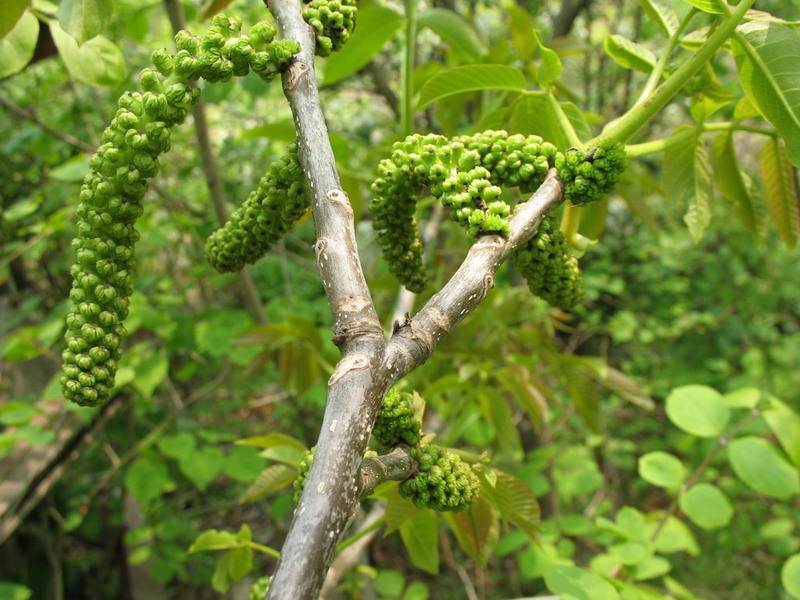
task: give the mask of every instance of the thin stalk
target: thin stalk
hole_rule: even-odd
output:
[[[385,514],[350,537],[339,544],[336,549],[336,554],[339,554],[343,550],[368,534],[382,526],[386,520]]]
[[[565,134],[568,140],[569,144],[577,148],[583,148],[583,143],[577,134],[571,122],[563,110],[560,104],[555,97],[552,90],[548,90],[546,97],[555,115],[562,130]]]
[[[413,75],[415,66],[416,40],[416,32],[417,28],[416,15],[418,0],[406,0],[406,25],[403,62],[401,72],[402,91],[403,95],[401,106],[401,132],[404,137],[413,133],[414,127],[413,119],[414,109],[413,105],[414,91],[414,79]]]
[[[650,141],[645,143],[626,146],[626,157],[631,158],[636,158],[664,151],[668,148],[684,142],[700,134],[715,131],[744,131],[773,137],[777,137],[777,131],[769,129],[743,125],[738,123],[721,122],[719,123],[702,123],[665,138]]]
[[[680,36],[697,11],[694,7],[692,7],[669,39],[666,47],[654,67],[639,97],[633,105],[636,106],[643,103],[656,87],[661,78],[672,52],[679,42]]]
[[[591,141],[589,145],[603,138],[613,141],[626,141],[659,112],[690,79],[695,73],[713,57],[716,52],[733,33],[735,29],[755,0],[742,0],[733,12],[725,18],[721,24],[694,55],[688,59],[665,81],[653,91],[643,103],[632,108],[620,118],[608,124],[599,137]]]
[[[581,208],[572,204],[569,200],[565,204],[560,226],[561,231],[563,232],[567,242],[571,244],[577,238],[581,217]]]

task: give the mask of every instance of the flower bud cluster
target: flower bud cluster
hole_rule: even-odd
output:
[[[621,177],[626,164],[625,149],[622,143],[603,140],[587,153],[576,149],[570,149],[564,154],[559,156],[555,163],[558,170],[558,175],[565,181],[565,197],[576,205],[583,205],[600,199],[610,192]]]
[[[316,45],[315,50],[316,54],[323,57],[328,56],[334,51],[338,51],[349,39],[355,26],[357,10],[356,5],[356,0],[306,0],[306,6],[303,11],[303,19],[315,30],[316,38]]]
[[[158,173],[160,155],[170,148],[170,128],[182,122],[199,98],[200,90],[189,83],[195,80],[224,81],[235,75],[245,75],[251,67],[265,79],[272,78],[300,47],[293,41],[271,42],[276,30],[269,24],[258,24],[252,29],[249,38],[240,34],[241,21],[217,14],[207,34],[202,39],[182,30],[176,36],[177,53],[172,55],[161,49],[152,54],[153,69],[144,69],[140,76],[141,92],[125,92],[119,100],[117,112],[102,136],[103,143],[90,161],[91,170],[84,178],[78,209],[77,237],[72,242],[77,261],[70,270],[73,282],[70,294],[72,309],[67,318],[66,349],[63,353],[62,390],[66,398],[80,405],[96,406],[104,401],[113,385],[120,353],[120,344],[126,333],[122,323],[127,316],[134,268],[134,246],[139,236],[135,228],[136,221],[143,211],[141,202],[148,188],[148,180]]]
[[[221,272],[237,271],[247,264],[251,264],[263,256],[307,211],[309,202],[301,167],[298,160],[296,145],[291,145],[287,154],[271,164],[255,190],[251,193],[240,208],[236,210],[227,223],[209,237],[206,243],[206,256],[209,263]]]
[[[511,258],[512,264],[526,280],[532,293],[540,297],[552,305],[565,309],[569,309],[580,303],[583,298],[584,291],[577,259],[570,254],[563,232],[553,226],[552,219],[545,216],[536,235],[528,243],[514,251]]]
[[[471,236],[495,234],[508,236],[511,207],[501,196],[501,186],[517,187],[526,192],[536,189],[544,179],[549,168],[554,165],[557,154],[556,147],[535,136],[509,135],[504,131],[488,131],[470,136],[460,136],[452,140],[436,135],[413,135],[393,145],[391,156],[378,164],[378,175],[371,187],[373,195],[370,205],[376,237],[393,273],[411,291],[420,292],[429,279],[422,260],[422,245],[414,212],[418,195],[426,188],[447,207],[450,218],[465,227]]]
[[[402,497],[411,499],[415,506],[440,511],[459,511],[467,508],[476,501],[480,491],[480,483],[471,466],[463,461],[454,453],[435,445],[411,448],[411,455],[418,464],[418,473],[400,483],[399,492]]]
[[[383,401],[375,422],[372,433],[377,442],[387,448],[394,448],[401,444],[412,446],[418,444],[421,438],[421,424],[414,414],[410,394],[398,392],[395,388],[391,388]]]

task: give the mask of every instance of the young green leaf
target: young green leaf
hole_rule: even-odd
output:
[[[682,430],[699,437],[715,437],[721,435],[729,420],[729,410],[723,399],[721,394],[712,388],[700,385],[689,385],[672,389],[666,401],[666,413],[671,422]]]
[[[658,451],[648,453],[640,457],[638,463],[638,468],[640,476],[651,484],[661,487],[668,488],[676,488],[682,484],[686,476],[686,471],[682,462],[676,457],[670,454],[663,452]]]
[[[372,4],[358,10],[358,25],[346,45],[325,60],[323,85],[335,83],[349,76],[362,68],[378,53],[400,28],[404,21],[403,17],[395,11],[380,5]]]
[[[668,5],[661,0],[637,0],[643,8],[651,20],[659,24],[667,36],[671,36],[677,29],[679,25],[679,21],[676,15]]]
[[[479,61],[486,54],[486,48],[475,32],[471,24],[461,15],[450,10],[434,8],[422,11],[417,15],[417,23],[422,26],[427,27],[436,34],[454,51],[466,57],[471,61]],[[361,16],[359,12],[359,27],[362,26]]]
[[[771,138],[766,142],[759,155],[759,162],[766,192],[767,203],[778,233],[786,246],[793,249],[800,234],[800,207],[798,207],[798,186],[795,171],[788,159],[785,145],[782,140]]]
[[[489,90],[503,90],[520,91],[524,89],[526,84],[524,75],[517,68],[505,65],[480,64],[455,67],[431,77],[421,89],[417,110],[421,110],[440,99],[456,94],[472,91]]]
[[[63,30],[73,37],[80,45],[100,34],[108,25],[114,10],[114,0],[61,0],[56,15]]]
[[[30,62],[35,50],[39,33],[39,20],[30,12],[25,12],[16,22],[12,30],[0,39],[0,79],[14,74],[20,71]]]
[[[767,424],[780,443],[784,450],[796,467],[800,468],[800,416],[786,404],[774,397],[770,397],[770,407],[764,410],[762,415]]]
[[[634,69],[646,73],[650,73],[656,62],[656,57],[649,49],[618,34],[607,37],[604,43],[605,52],[616,62],[625,69]]]
[[[744,91],[763,116],[775,126],[786,142],[789,160],[796,166],[800,166],[800,73],[797,69],[796,57],[800,54],[800,35],[792,28],[776,23],[760,21],[753,21],[740,27],[733,47],[735,59]]]
[[[800,597],[800,554],[793,554],[784,564],[781,570],[781,581],[784,588],[789,594],[796,597]]]
[[[679,506],[689,519],[703,529],[717,529],[728,525],[734,513],[733,507],[725,494],[715,486],[705,483],[700,483],[693,486],[679,497]]]
[[[273,464],[264,469],[244,493],[240,501],[243,502],[253,502],[263,497],[268,493],[274,490],[291,484],[297,476],[297,469],[283,464]]]
[[[665,153],[662,177],[664,189],[669,191],[671,200],[680,204],[689,204],[684,220],[694,241],[699,243],[711,219],[713,199],[708,154],[705,145],[697,136],[685,143],[672,145]],[[684,129],[680,127],[675,133]]]
[[[485,498],[481,497],[467,510],[455,513],[443,513],[443,516],[455,535],[460,547],[474,560],[484,566],[499,536],[499,527],[497,515]]]
[[[75,39],[63,30],[55,21],[51,21],[50,30],[59,53],[67,68],[71,77],[85,84],[104,87],[113,87],[120,84],[128,74],[124,59],[120,50],[115,44],[103,36],[99,35],[79,46]]]
[[[684,0],[684,1],[702,11],[713,14],[724,14],[726,6],[723,4],[722,0]]]
[[[13,29],[23,14],[30,4],[32,0],[6,0],[4,3],[4,8],[0,13],[0,40]]]
[[[544,579],[548,590],[563,597],[578,600],[619,600],[620,596],[614,587],[600,576],[576,567],[564,565],[555,565],[550,567],[544,572]]]
[[[752,196],[750,179],[740,169],[733,142],[733,136],[731,132],[721,132],[713,141],[711,145],[711,163],[715,178],[715,183],[721,194],[735,205],[737,214],[746,228],[754,234],[758,234],[763,220],[758,214]]]
[[[424,510],[419,512],[402,524],[399,529],[403,543],[413,564],[417,567],[435,575],[439,572],[438,535],[438,518],[435,512],[428,510]]]
[[[797,469],[787,462],[775,447],[767,441],[759,437],[749,436],[732,441],[728,449],[728,457],[735,473],[745,484],[758,493],[781,500],[787,500],[800,492],[800,476]]]

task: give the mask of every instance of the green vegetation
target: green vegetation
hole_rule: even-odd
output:
[[[344,256],[315,230],[320,190],[307,183],[308,154],[286,99],[297,80],[277,82],[301,50],[260,3],[109,0],[10,0],[0,13],[0,598],[264,598],[293,519],[341,483],[335,472],[311,473],[321,437],[346,434],[356,421],[324,420],[388,389],[381,404],[369,404],[374,449],[344,457],[362,468],[363,482],[346,480],[345,490],[366,489],[350,524],[331,544],[337,567],[326,591],[330,599],[495,599],[557,596],[565,600],[739,600],[800,598],[800,373],[800,277],[798,273],[800,129],[800,26],[796,3],[700,0],[545,2],[311,0],[300,9],[315,43],[316,77],[342,191],[331,210],[353,217],[356,249],[335,284],[365,276],[370,295],[336,297],[318,271]],[[459,297],[462,264],[499,248],[508,264],[489,265],[471,294]],[[542,183],[565,190],[542,217],[518,224]],[[357,383],[381,367],[385,376],[361,395]],[[367,348],[372,338],[392,340],[376,357]],[[329,391],[343,381],[351,393],[331,399]]]

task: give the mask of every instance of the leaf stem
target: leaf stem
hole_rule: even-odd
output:
[[[374,522],[360,530],[349,538],[341,542],[337,547],[336,552],[337,554],[363,537],[383,525],[386,520],[385,513],[384,515],[374,521]]]
[[[562,130],[565,134],[570,145],[579,148],[583,148],[583,143],[577,134],[572,124],[560,104],[555,97],[551,89],[548,89],[546,96],[549,103],[555,115]]]
[[[626,157],[631,158],[636,158],[660,152],[703,133],[718,131],[743,131],[760,134],[772,137],[777,137],[777,131],[770,129],[748,126],[731,122],[721,122],[717,123],[702,123],[665,138],[654,140],[644,143],[626,146]]]
[[[741,0],[734,11],[723,19],[721,24],[694,55],[688,59],[668,78],[651,93],[644,102],[633,107],[618,119],[608,124],[600,135],[589,143],[589,145],[603,138],[613,141],[628,141],[643,126],[658,113],[704,64],[710,60],[725,41],[729,38],[755,0]]]
[[[401,69],[401,79],[403,94],[401,105],[401,133],[405,137],[411,134],[414,128],[413,120],[414,108],[413,104],[414,92],[414,75],[416,44],[416,32],[417,26],[416,13],[418,0],[406,0],[406,25],[403,63]]]
[[[692,7],[669,39],[666,47],[654,67],[639,97],[636,101],[633,106],[636,106],[643,103],[656,87],[661,78],[672,52],[677,45],[681,34],[698,10]]]
[[[253,549],[261,552],[274,558],[280,558],[280,552],[270,547],[250,541],[246,541],[246,545]]]

